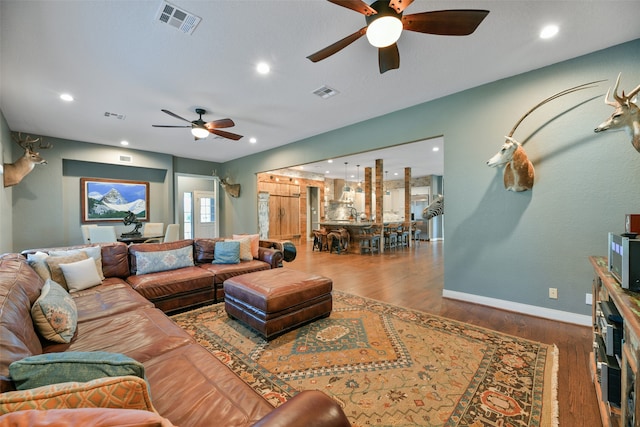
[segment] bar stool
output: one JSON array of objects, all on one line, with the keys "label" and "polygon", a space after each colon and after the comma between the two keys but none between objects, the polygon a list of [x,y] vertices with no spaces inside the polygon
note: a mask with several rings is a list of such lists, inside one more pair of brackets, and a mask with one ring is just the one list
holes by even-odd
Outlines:
[{"label": "bar stool", "polygon": [[312,230],[314,237],[314,241],[312,250],[319,250],[317,251],[329,250],[327,240],[327,233],[325,228],[320,230]]},{"label": "bar stool", "polygon": [[398,245],[402,247],[408,247],[409,245],[409,231],[405,226],[401,226],[399,227],[398,238]]},{"label": "bar stool", "polygon": [[354,239],[359,242],[360,253],[368,252],[372,255],[375,251],[379,253],[380,248],[379,246],[380,240],[380,236],[373,233],[372,231],[372,227],[369,227],[362,230],[361,234],[354,236]]},{"label": "bar stool", "polygon": [[339,255],[343,249],[346,252],[348,248],[348,244],[350,237],[348,230],[342,228],[338,230],[333,230],[328,233],[327,237],[329,252],[331,253],[335,248]]},{"label": "bar stool", "polygon": [[385,249],[395,249],[397,246],[397,242],[398,232],[397,234],[398,224],[391,224],[385,228],[384,235],[384,241]]},{"label": "bar stool", "polygon": [[421,231],[420,229],[416,229],[415,228],[413,237],[414,243],[415,244],[419,245],[420,243],[420,235]]}]

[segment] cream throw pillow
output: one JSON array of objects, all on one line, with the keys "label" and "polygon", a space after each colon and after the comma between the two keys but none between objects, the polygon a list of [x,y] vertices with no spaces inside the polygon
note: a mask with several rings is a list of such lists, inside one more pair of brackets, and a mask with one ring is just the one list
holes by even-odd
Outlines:
[{"label": "cream throw pillow", "polygon": [[71,263],[59,265],[64,275],[69,291],[70,292],[74,292],[92,287],[101,284],[102,280],[99,275],[96,268],[95,262],[93,258],[88,258],[83,260]]},{"label": "cream throw pillow", "polygon": [[252,257],[257,259],[259,256],[259,234],[236,234],[232,235],[232,237],[235,241],[236,239],[249,238],[251,241],[251,251]]},{"label": "cream throw pillow", "polygon": [[68,290],[68,287],[63,273],[60,267],[60,264],[66,264],[76,262],[82,260],[89,259],[88,255],[84,252],[79,251],[75,254],[66,256],[48,256],[45,260],[49,268],[51,275],[51,279],[60,284],[64,288]]},{"label": "cream throw pillow", "polygon": [[98,273],[102,280],[105,278],[102,269],[102,265],[101,246],[91,246],[84,248],[69,250],[49,251],[49,256],[69,256],[74,255],[80,252],[86,253],[88,257],[90,257],[94,259]]},{"label": "cream throw pillow", "polygon": [[253,256],[251,250],[251,239],[247,237],[243,238],[235,238],[235,237],[231,240],[226,241],[237,241],[240,243],[240,247],[239,256],[241,261],[249,261],[253,260]]}]

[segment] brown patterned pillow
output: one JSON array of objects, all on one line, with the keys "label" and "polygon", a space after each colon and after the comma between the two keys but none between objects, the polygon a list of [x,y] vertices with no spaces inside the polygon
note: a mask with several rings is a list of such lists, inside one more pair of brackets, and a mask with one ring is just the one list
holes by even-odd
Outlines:
[{"label": "brown patterned pillow", "polygon": [[63,256],[50,256],[46,258],[46,262],[49,267],[51,274],[51,279],[53,280],[62,286],[68,291],[68,286],[61,268],[60,269],[60,264],[66,264],[88,259],[88,255],[84,252],[79,252],[73,255]]},{"label": "brown patterned pillow", "polygon": [[98,407],[105,408],[119,408],[155,411],[149,397],[146,380],[133,376],[119,376],[117,377],[105,377],[86,382],[66,382],[19,391],[0,393],[0,414],[10,412],[31,409],[46,410],[51,409],[84,408]]}]

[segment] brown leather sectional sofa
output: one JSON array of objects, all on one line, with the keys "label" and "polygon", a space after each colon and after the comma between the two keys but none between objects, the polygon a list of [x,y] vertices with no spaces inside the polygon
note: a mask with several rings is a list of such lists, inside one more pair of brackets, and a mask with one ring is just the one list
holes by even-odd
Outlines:
[{"label": "brown leather sectional sofa", "polygon": [[[9,364],[27,357],[46,353],[76,351],[102,351],[125,354],[143,364],[153,407],[165,425],[190,426],[350,426],[339,405],[321,392],[303,392],[281,406],[275,409],[222,363],[173,322],[163,311],[155,307],[153,301],[167,311],[216,300],[216,282],[221,283],[228,274],[240,274],[236,265],[233,271],[210,271],[199,266],[159,273],[154,282],[160,284],[154,289],[152,281],[142,283],[132,280],[130,254],[136,250],[159,250],[164,245],[181,246],[183,241],[166,244],[146,244],[143,248],[116,243],[101,245],[103,271],[105,278],[100,285],[71,293],[78,310],[77,331],[69,344],[52,343],[41,338],[34,327],[30,312],[31,307],[40,294],[44,282],[21,254],[5,254],[0,257],[0,415],[15,390],[9,372]],[[87,412],[72,410],[74,399],[66,400],[58,396],[52,404],[57,405],[50,416],[63,420],[63,425],[81,425]],[[269,268],[282,265],[276,250],[261,247],[262,262]],[[211,242],[188,242],[194,246],[195,259],[203,263],[208,257],[199,247],[210,248]],[[23,424],[41,416],[25,409]],[[209,279],[208,288],[200,285],[201,277]],[[7,416],[22,417],[21,412],[13,412]]]}]

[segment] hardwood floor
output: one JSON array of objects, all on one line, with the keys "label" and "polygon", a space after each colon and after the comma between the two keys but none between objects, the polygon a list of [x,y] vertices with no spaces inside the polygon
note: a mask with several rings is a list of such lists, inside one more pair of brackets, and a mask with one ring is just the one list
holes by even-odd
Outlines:
[{"label": "hardwood floor", "polygon": [[[449,299],[442,297],[444,270],[442,242],[421,242],[418,246],[372,255],[341,254],[312,251],[312,242],[296,243],[297,255],[295,260],[283,267],[320,274],[331,278],[335,289],[370,298],[439,315],[537,341],[557,345],[559,352],[558,392],[560,425],[569,427],[586,426],[601,426],[601,420],[588,365],[592,342],[592,333],[590,328],[539,318]],[[590,267],[585,259],[585,269]]]}]

